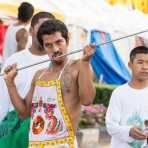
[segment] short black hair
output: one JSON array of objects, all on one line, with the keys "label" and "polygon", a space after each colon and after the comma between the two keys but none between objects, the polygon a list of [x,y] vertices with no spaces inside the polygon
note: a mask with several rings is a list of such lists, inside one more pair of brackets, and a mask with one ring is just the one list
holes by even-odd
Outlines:
[{"label": "short black hair", "polygon": [[52,14],[51,13],[42,11],[43,12],[39,12],[34,15],[31,21],[31,27],[33,27],[38,23],[39,19],[44,18],[55,19],[55,16]]},{"label": "short black hair", "polygon": [[148,54],[148,48],[144,46],[137,46],[139,47],[135,47],[135,48],[131,50],[130,55],[130,60],[132,63],[137,54]]},{"label": "short black hair", "polygon": [[68,30],[66,26],[62,21],[55,19],[53,20],[48,20],[43,23],[40,27],[37,34],[37,38],[41,46],[43,47],[43,38],[42,40],[43,35],[50,35],[55,33],[56,32],[60,32],[63,38],[65,38],[66,42],[68,42]]},{"label": "short black hair", "polygon": [[27,2],[23,2],[23,4],[22,2],[18,9],[18,20],[21,20],[22,22],[26,22],[30,20],[32,17],[34,12],[34,8],[33,5]]}]

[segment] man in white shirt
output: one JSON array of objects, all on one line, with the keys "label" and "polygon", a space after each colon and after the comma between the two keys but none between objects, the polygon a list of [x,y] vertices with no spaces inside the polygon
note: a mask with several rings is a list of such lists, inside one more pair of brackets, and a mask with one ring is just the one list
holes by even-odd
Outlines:
[{"label": "man in white shirt", "polygon": [[[4,120],[0,122],[0,128],[4,130],[0,130],[0,147],[10,148],[26,148],[28,145],[28,132],[27,128],[29,128],[29,119],[25,121],[19,121],[17,115],[11,102],[8,93],[5,83],[2,77],[0,79],[0,111],[1,109],[0,116],[0,120]],[[41,48],[40,44],[38,42],[36,35],[39,28],[41,24],[45,21],[49,19],[54,19],[55,17],[51,14],[47,12],[39,12],[32,18],[30,31],[32,38],[32,45],[30,49],[26,49],[22,51],[16,53],[9,57],[3,67],[2,71],[9,65],[15,63],[17,63],[18,67],[22,67],[42,61],[48,59],[48,57],[46,54],[45,50]],[[23,98],[25,96],[29,89],[34,75],[37,70],[47,67],[49,63],[50,62],[38,65],[19,71],[15,82],[19,92]],[[14,130],[13,126],[11,131],[11,127],[7,128],[7,126],[10,126],[10,122],[12,121],[15,126],[18,126],[22,128],[18,129],[17,130],[17,131],[12,133],[13,130],[14,132]],[[18,143],[18,139],[16,138],[20,137],[18,136],[23,137],[19,139],[19,144],[15,144]]]},{"label": "man in white shirt", "polygon": [[129,68],[131,69],[132,75],[131,81],[115,89],[112,94],[106,116],[106,123],[107,129],[110,135],[112,136],[110,148],[142,148],[146,140],[144,140],[148,137],[148,133],[144,132],[144,121],[147,117],[148,120],[148,48],[143,46],[140,46],[133,49],[130,54]]}]

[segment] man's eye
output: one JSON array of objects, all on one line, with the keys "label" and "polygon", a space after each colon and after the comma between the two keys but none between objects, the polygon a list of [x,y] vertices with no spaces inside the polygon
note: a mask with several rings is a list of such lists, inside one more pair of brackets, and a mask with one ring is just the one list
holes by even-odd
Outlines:
[{"label": "man's eye", "polygon": [[48,47],[52,47],[52,45],[48,43],[47,44],[46,42],[45,47],[50,48]]},{"label": "man's eye", "polygon": [[59,45],[63,43],[63,40],[58,40],[60,41],[57,41],[58,46]]}]

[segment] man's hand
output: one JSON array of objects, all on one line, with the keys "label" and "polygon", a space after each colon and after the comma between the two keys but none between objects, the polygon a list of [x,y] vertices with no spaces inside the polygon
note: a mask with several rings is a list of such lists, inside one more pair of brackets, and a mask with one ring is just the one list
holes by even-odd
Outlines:
[{"label": "man's hand", "polygon": [[94,45],[88,45],[84,47],[83,55],[82,60],[84,61],[88,61],[88,63],[91,57],[95,52],[96,46]]},{"label": "man's hand", "polygon": [[7,86],[8,85],[14,84],[14,80],[17,74],[17,64],[13,64],[11,65],[10,65],[4,69],[4,78],[6,82]]},{"label": "man's hand", "polygon": [[146,139],[148,135],[145,135],[147,134],[143,132],[143,130],[138,127],[133,127],[130,129],[129,136],[137,140],[142,140]]}]

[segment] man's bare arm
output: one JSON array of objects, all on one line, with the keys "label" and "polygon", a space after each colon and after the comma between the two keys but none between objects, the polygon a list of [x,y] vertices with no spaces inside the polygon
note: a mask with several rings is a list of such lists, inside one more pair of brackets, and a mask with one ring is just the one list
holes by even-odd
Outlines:
[{"label": "man's bare arm", "polygon": [[16,78],[17,72],[16,65],[14,64],[10,66],[8,66],[5,70],[5,80],[11,100],[18,113],[21,119],[22,118],[26,118],[30,115],[31,107],[32,97],[34,89],[34,85],[35,77],[32,82],[31,88],[28,93],[26,97],[24,99],[22,98],[21,97],[18,92],[16,86],[14,82],[15,76]]},{"label": "man's bare arm", "polygon": [[93,82],[93,72],[90,64],[88,63],[90,62],[82,61],[81,59],[80,64],[80,68],[78,80],[79,86],[79,95],[81,99],[81,103],[84,105],[90,105],[92,103],[95,96],[96,92]]},{"label": "man's bare arm", "polygon": [[23,28],[19,30],[16,34],[17,47],[17,51],[19,51],[25,49],[26,46],[28,41],[29,34],[25,28]]},{"label": "man's bare arm", "polygon": [[16,110],[18,113],[20,118],[24,118],[22,119],[29,117],[31,112],[31,105],[33,92],[34,88],[32,84],[31,87],[27,95],[24,99],[20,97],[20,96],[15,85],[16,84],[10,84],[12,85],[7,85],[8,90],[12,103],[16,109]]}]

